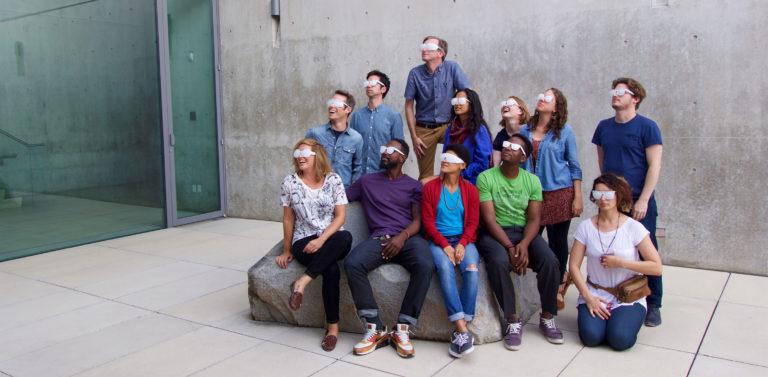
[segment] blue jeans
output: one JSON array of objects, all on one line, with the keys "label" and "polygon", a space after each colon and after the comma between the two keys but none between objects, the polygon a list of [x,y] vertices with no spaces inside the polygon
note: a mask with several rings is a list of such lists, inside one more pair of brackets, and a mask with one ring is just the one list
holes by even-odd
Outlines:
[{"label": "blue jeans", "polygon": [[597,316],[592,317],[586,304],[582,304],[578,305],[578,315],[577,319],[579,336],[583,344],[588,347],[594,347],[606,342],[613,350],[622,351],[630,348],[636,343],[637,335],[645,318],[646,310],[641,304],[636,303],[631,306],[619,306],[611,311],[611,315],[608,320],[603,320]]},{"label": "blue jeans", "polygon": [[[478,285],[479,254],[473,242],[465,246],[465,254],[459,266],[462,278],[461,293],[457,286],[455,268],[442,248],[430,241],[429,245],[440,283],[446,309],[449,321],[454,322],[460,319],[470,322],[474,318]],[[460,237],[446,237],[452,246],[457,245]]]}]

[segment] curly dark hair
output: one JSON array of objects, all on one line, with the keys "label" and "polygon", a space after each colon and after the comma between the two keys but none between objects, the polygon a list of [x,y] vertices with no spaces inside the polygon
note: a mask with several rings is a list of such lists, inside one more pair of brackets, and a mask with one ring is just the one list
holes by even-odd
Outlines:
[{"label": "curly dark hair", "polygon": [[[616,198],[618,207],[621,212],[628,213],[631,209],[633,204],[631,188],[627,181],[624,178],[613,173],[605,173],[594,180],[592,190],[595,190],[596,184],[603,184],[607,186],[616,193]],[[594,198],[590,193],[590,201],[595,202]]]},{"label": "curly dark hair", "polygon": [[[549,129],[553,131],[555,139],[559,139],[561,130],[563,129],[567,121],[568,115],[567,104],[567,100],[563,93],[558,89],[553,87],[548,89],[548,90],[552,91],[555,97],[556,105],[554,113],[553,113],[548,125]],[[540,115],[537,109],[529,121],[529,129],[533,132],[536,128]]]}]

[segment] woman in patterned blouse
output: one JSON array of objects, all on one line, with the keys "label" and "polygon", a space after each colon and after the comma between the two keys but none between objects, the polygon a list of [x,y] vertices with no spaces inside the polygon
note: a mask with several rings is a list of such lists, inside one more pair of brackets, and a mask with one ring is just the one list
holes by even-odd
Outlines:
[{"label": "woman in patterned blouse", "polygon": [[306,268],[303,274],[291,284],[289,307],[293,310],[300,309],[305,287],[319,275],[323,276],[322,295],[327,325],[327,330],[320,346],[326,351],[332,351],[337,343],[339,315],[339,292],[340,270],[337,262],[345,257],[351,248],[352,235],[341,228],[344,223],[347,200],[342,181],[339,175],[331,171],[331,166],[324,148],[314,139],[302,139],[296,144],[293,154],[293,164],[295,172],[285,177],[281,189],[281,203],[283,207],[283,227],[284,237],[282,254],[276,257],[276,264],[285,269],[294,258]]}]

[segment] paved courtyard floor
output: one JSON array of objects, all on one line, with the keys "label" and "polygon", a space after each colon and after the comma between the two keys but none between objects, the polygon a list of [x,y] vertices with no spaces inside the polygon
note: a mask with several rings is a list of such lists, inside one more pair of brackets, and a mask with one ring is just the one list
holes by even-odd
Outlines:
[{"label": "paved courtyard floor", "polygon": [[768,376],[768,301],[768,278],[665,266],[663,325],[657,328],[642,328],[636,347],[620,354],[605,348],[582,348],[576,332],[575,288],[568,293],[568,308],[557,318],[565,331],[565,345],[549,345],[539,334],[534,323],[527,325],[522,350],[510,353],[498,342],[477,347],[474,353],[457,361],[447,355],[447,344],[415,340],[417,356],[410,360],[399,359],[390,347],[360,358],[350,354],[359,334],[342,334],[335,352],[325,353],[319,348],[321,330],[250,321],[245,271],[283,236],[280,223],[230,218],[152,232],[0,263],[0,375],[19,376],[369,376],[399,375],[416,376],[478,376],[501,375],[538,376]]}]

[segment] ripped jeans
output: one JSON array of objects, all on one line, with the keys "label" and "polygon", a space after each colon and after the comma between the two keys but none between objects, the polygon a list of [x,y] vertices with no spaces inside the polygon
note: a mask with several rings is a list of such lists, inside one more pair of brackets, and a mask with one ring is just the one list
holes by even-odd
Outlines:
[{"label": "ripped jeans", "polygon": [[[433,259],[440,282],[449,321],[454,322],[462,318],[468,322],[474,318],[478,284],[479,254],[473,242],[465,247],[465,257],[458,266],[461,273],[462,280],[461,293],[457,285],[455,268],[442,248],[430,241],[429,246],[432,253]],[[460,236],[445,237],[454,248],[458,243]]]}]

